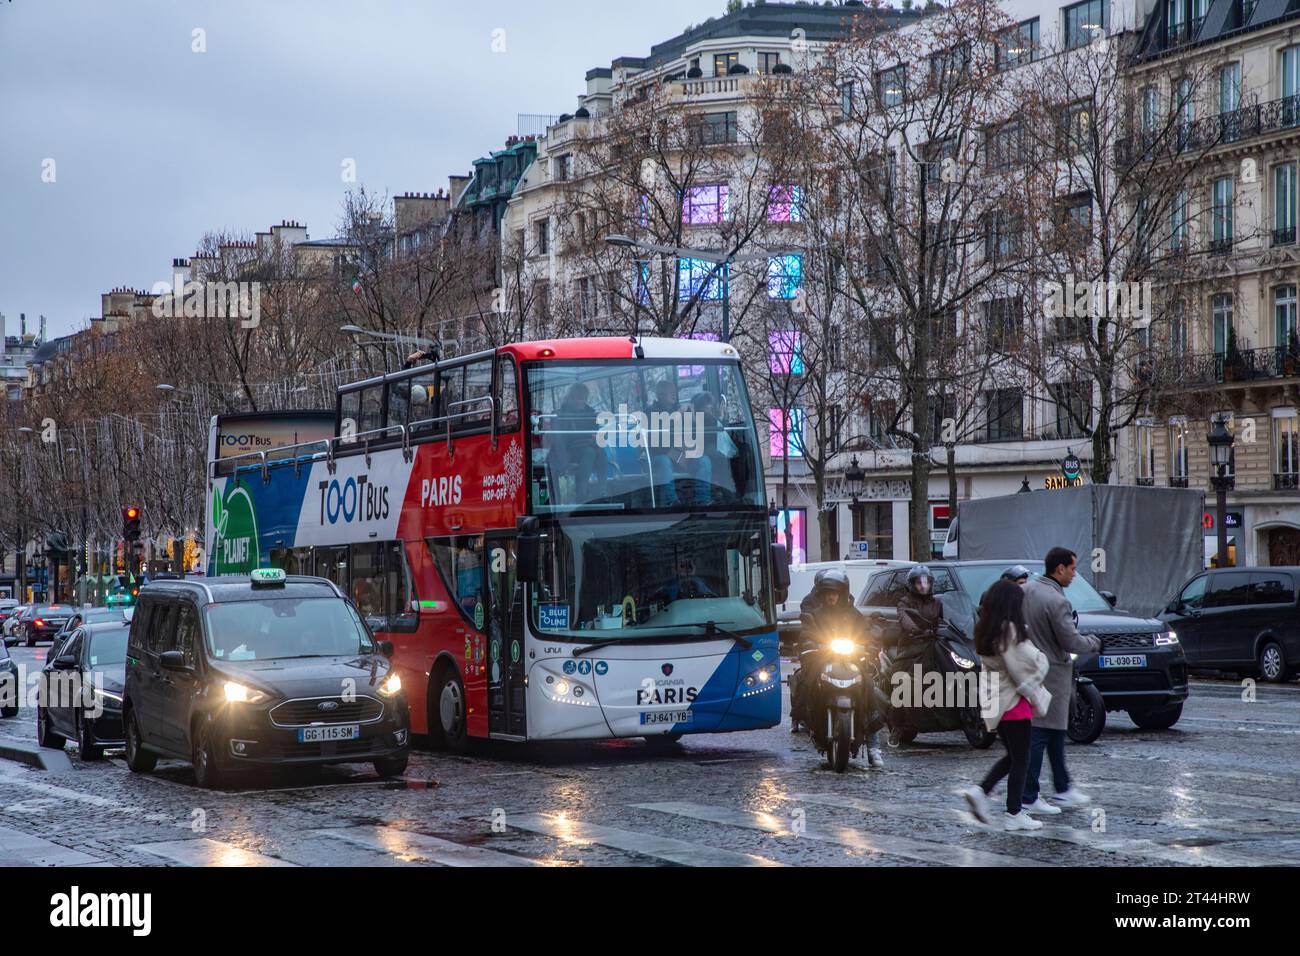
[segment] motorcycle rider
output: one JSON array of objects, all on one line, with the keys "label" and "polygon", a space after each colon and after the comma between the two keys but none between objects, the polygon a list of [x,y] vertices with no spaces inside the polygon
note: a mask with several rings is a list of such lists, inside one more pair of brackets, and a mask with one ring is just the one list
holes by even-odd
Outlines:
[{"label": "motorcycle rider", "polygon": [[[853,606],[849,579],[846,573],[837,569],[826,569],[815,575],[813,592],[801,603],[801,625],[802,641],[807,651],[801,654],[801,660],[807,660],[835,637],[846,637],[861,645],[869,645],[869,634],[865,619]],[[883,756],[880,749],[879,732],[870,735],[867,741],[868,760],[870,767],[883,768]],[[805,676],[803,671],[807,665],[801,663],[801,669],[792,676],[800,678],[792,689],[792,724],[797,730],[798,720],[795,714],[801,713],[801,707],[794,707],[794,698]],[[809,667],[809,677],[817,671]]]},{"label": "motorcycle rider", "polygon": [[[927,565],[917,564],[907,574],[907,592],[898,604],[899,643],[886,669],[890,671],[900,667],[907,668],[914,659],[924,655],[930,638],[934,636],[944,619],[943,605],[934,594],[934,575]],[[889,743],[891,747],[899,747],[903,730],[902,726],[893,726],[890,733]]]}]

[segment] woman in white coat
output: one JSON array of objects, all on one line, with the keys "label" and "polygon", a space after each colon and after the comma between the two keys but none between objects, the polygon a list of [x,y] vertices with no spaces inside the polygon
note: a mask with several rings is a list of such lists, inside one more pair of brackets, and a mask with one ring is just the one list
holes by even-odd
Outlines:
[{"label": "woman in white coat", "polygon": [[1030,640],[1024,621],[1024,591],[1014,581],[1003,579],[995,583],[984,596],[975,629],[975,642],[988,683],[981,693],[984,721],[991,731],[996,729],[1008,752],[992,767],[980,786],[962,791],[972,812],[982,823],[992,823],[992,818],[987,797],[1000,780],[1007,778],[1007,801],[1003,824],[1007,830],[1035,830],[1043,825],[1025,813],[1022,801],[1028,766],[1032,717],[1046,715],[1051,703],[1051,695],[1043,685],[1049,669],[1048,659]]}]

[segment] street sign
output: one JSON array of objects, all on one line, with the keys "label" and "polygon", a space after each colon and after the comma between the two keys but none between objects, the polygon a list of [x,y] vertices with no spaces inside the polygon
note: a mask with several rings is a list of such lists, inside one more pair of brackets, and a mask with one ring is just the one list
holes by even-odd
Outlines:
[{"label": "street sign", "polygon": [[856,554],[864,558],[868,556],[869,552],[869,542],[865,541],[854,541],[851,546],[851,551]]}]

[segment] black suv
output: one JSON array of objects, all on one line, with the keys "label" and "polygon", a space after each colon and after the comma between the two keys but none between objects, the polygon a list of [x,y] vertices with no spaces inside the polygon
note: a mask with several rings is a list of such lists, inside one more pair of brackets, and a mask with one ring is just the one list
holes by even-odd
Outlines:
[{"label": "black suv", "polygon": [[[1114,608],[1115,597],[1108,592],[1098,592],[1080,573],[1065,591],[1077,615],[1079,632],[1099,638],[1102,644],[1100,653],[1078,657],[1077,670],[1094,681],[1108,711],[1124,710],[1141,729],[1170,729],[1179,719],[1188,694],[1187,663],[1178,634],[1159,621],[1134,617]],[[934,561],[925,563],[934,573],[934,593],[944,605],[946,619],[971,635],[980,598],[1009,565],[1042,566],[1041,561],[997,561]],[[874,575],[858,599],[858,610],[880,631],[885,646],[897,640],[897,606],[907,589],[907,567]]]},{"label": "black suv", "polygon": [[1189,581],[1159,617],[1179,634],[1190,666],[1226,671],[1242,676],[1251,675],[1273,683],[1293,678],[1300,664],[1300,606],[1296,603],[1300,587],[1300,567],[1261,567],[1257,568],[1230,568],[1202,572]]},{"label": "black suv", "polygon": [[401,682],[388,660],[392,645],[375,642],[354,606],[332,582],[322,578],[287,576],[280,569],[260,569],[249,576],[157,581],[142,587],[130,629],[123,706],[128,767],[135,772],[151,772],[160,756],[191,761],[200,786],[217,787],[240,769],[284,765],[372,762],[380,776],[400,775],[408,765],[409,713]]}]

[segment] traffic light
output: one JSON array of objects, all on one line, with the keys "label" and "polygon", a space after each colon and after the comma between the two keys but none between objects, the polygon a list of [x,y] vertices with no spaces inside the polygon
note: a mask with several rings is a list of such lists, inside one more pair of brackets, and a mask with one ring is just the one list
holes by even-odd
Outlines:
[{"label": "traffic light", "polygon": [[140,536],[140,508],[133,506],[122,509],[123,525],[123,531],[122,536],[124,540],[131,542],[138,540]]}]

